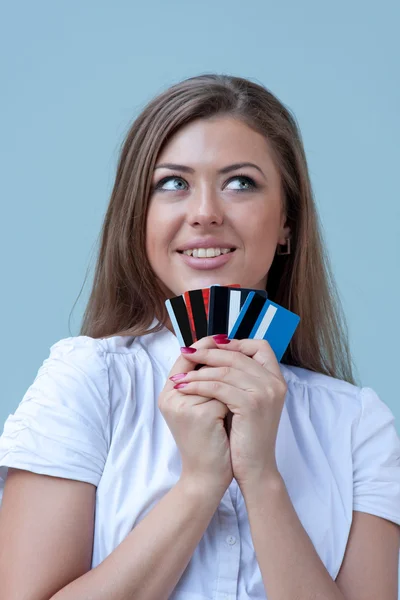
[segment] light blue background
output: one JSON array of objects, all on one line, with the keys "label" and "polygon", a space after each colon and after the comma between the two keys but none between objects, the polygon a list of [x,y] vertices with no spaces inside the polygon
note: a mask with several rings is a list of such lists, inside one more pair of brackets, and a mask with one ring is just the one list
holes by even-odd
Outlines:
[{"label": "light blue background", "polygon": [[[14,410],[52,346],[60,338],[77,335],[93,271],[97,239],[112,187],[119,147],[130,123],[150,98],[181,78],[214,71],[254,78],[265,85],[293,110],[302,130],[311,176],[329,250],[350,329],[351,344],[362,384],[373,387],[394,412],[399,432],[400,408],[398,387],[399,361],[399,250],[400,230],[399,173],[400,106],[398,25],[400,13],[397,1],[338,0],[334,3],[307,0],[297,1],[175,1],[143,2],[85,0],[65,2],[23,0],[18,2],[2,2],[2,30],[0,38],[1,75],[0,197],[1,201],[1,309],[2,319],[0,425]],[[89,278],[68,326],[68,318],[90,265]]]},{"label": "light blue background", "polygon": [[[362,384],[373,387],[394,412],[399,431],[400,409],[397,378],[399,369],[399,266],[400,212],[398,173],[400,128],[399,108],[400,104],[398,27],[400,12],[397,2],[340,1],[335,3],[305,0],[301,2],[237,1],[166,2],[90,1],[24,1],[2,4],[1,67],[1,213],[2,335],[0,424],[15,409],[53,343],[63,337],[77,335],[93,271],[97,239],[112,187],[119,147],[132,120],[150,98],[178,80],[212,70],[253,78],[270,88],[295,113],[303,135],[310,173],[327,243],[349,325],[351,344]],[[68,326],[68,318],[90,265],[89,278]]]},{"label": "light blue background", "polygon": [[[394,2],[341,1],[334,3],[306,0],[301,2],[237,1],[168,2],[25,1],[2,3],[1,68],[1,229],[2,319],[0,424],[14,410],[54,342],[77,333],[92,278],[97,239],[113,182],[119,146],[132,120],[151,97],[182,78],[210,71],[222,72],[254,78],[268,87],[295,112],[302,132],[318,207],[349,326],[351,343],[361,382],[374,388],[395,413],[399,432],[400,408],[397,379],[399,370],[399,270],[400,210],[398,177],[400,126],[399,45],[398,41],[399,5]],[[90,265],[88,279],[68,325],[68,318]]]}]

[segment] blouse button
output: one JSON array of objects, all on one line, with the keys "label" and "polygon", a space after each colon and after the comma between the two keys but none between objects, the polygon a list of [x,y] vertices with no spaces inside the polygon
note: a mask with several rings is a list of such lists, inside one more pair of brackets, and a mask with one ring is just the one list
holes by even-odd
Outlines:
[{"label": "blouse button", "polygon": [[229,545],[234,545],[236,542],[236,537],[234,536],[227,536],[226,539],[226,543]]}]

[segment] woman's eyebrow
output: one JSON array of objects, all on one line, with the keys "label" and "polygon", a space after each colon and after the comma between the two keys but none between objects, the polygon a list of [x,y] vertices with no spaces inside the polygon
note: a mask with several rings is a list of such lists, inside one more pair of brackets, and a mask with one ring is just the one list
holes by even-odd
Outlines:
[{"label": "woman's eyebrow", "polygon": [[[236,163],[225,167],[219,170],[218,173],[223,174],[246,167],[252,167],[258,170],[265,178],[265,174],[263,172],[260,167],[253,163],[247,162],[242,162],[240,163]],[[178,170],[189,173],[194,173],[194,169],[188,166],[170,163],[161,163],[163,164],[156,165],[155,169],[164,168],[174,170]]]}]

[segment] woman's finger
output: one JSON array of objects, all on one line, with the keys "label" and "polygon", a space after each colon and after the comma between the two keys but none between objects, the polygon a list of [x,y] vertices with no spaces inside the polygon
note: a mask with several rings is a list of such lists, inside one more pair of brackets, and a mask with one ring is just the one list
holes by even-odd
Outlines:
[{"label": "woman's finger", "polygon": [[267,340],[251,339],[233,340],[230,341],[229,347],[232,346],[232,350],[238,351],[254,359],[256,362],[279,378],[282,378],[280,367],[274,352]]},{"label": "woman's finger", "polygon": [[226,405],[233,413],[240,412],[243,408],[247,408],[249,404],[249,394],[258,394],[259,390],[254,386],[244,390],[221,381],[193,381],[188,383],[179,383],[175,386],[181,393],[215,399]]},{"label": "woman's finger", "polygon": [[[248,373],[247,371],[242,371],[228,366],[220,367],[211,367],[203,366],[200,371],[189,371],[186,376],[175,381],[175,388],[180,389],[177,384],[201,381],[222,382],[234,387],[245,391],[253,389],[255,385],[260,381],[260,378],[256,378]],[[267,376],[264,370],[263,374],[265,378]]]},{"label": "woman's finger", "polygon": [[[211,349],[200,350],[197,357],[198,362],[215,366],[231,365],[240,370],[247,370],[255,375],[259,374],[259,370],[254,363],[267,370],[285,384],[285,381],[280,369],[279,363],[270,345],[266,340],[248,339],[238,340],[232,339],[229,344],[216,344],[219,349],[225,350],[216,358],[215,350]],[[212,363],[214,357],[216,362]],[[248,359],[254,359],[249,361]]]},{"label": "woman's finger", "polygon": [[230,343],[220,348],[206,348],[198,349],[196,353],[194,354],[187,355],[187,360],[193,363],[195,362],[204,365],[212,367],[231,367],[257,377],[263,372],[263,367],[250,357],[238,351],[229,350]]},{"label": "woman's finger", "polygon": [[[191,357],[197,355],[197,353],[200,349],[213,348],[215,349],[217,347],[215,342],[211,336],[200,339],[189,347],[196,350],[193,354],[185,354],[181,352],[174,364],[169,374],[169,377],[175,375],[192,371],[196,368],[196,362],[198,365],[199,361],[194,360],[190,360]],[[174,386],[172,384],[171,388]]]}]

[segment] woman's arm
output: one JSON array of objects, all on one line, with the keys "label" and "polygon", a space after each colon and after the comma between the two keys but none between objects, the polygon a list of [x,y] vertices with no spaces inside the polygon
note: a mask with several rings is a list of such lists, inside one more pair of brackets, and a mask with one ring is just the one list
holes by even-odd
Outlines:
[{"label": "woman's arm", "polygon": [[364,600],[382,598],[389,600],[398,598],[398,567],[400,540],[400,528],[396,523],[372,514],[357,511],[353,511],[352,523],[343,561],[336,579],[337,584],[346,599],[353,600]]},{"label": "woman's arm", "polygon": [[397,600],[399,537],[398,525],[372,515],[355,512],[343,565],[336,581],[331,578],[300,521],[295,511],[282,478],[278,478],[259,482],[248,488],[244,493],[255,551],[262,575],[267,596],[272,600],[283,600],[296,598],[296,600],[378,600]]},{"label": "woman's arm", "polygon": [[96,488],[91,484],[10,469],[4,492],[0,515],[0,578],[3,597],[28,600],[131,600],[160,600],[168,598],[181,577],[219,504],[225,491],[213,485],[181,478],[176,484],[100,565],[90,571],[93,539],[93,523]]}]

